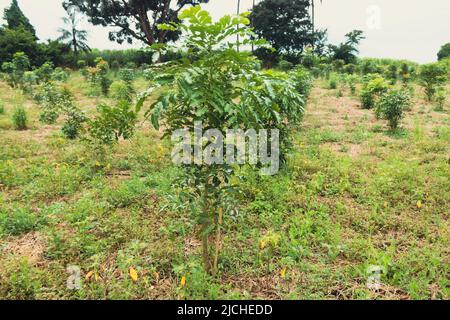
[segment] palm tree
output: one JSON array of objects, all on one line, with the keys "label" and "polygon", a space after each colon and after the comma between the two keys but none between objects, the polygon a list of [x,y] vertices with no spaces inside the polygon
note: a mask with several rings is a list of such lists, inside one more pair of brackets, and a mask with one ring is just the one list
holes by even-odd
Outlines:
[{"label": "palm tree", "polygon": [[78,28],[80,20],[77,17],[78,10],[74,7],[68,7],[67,10],[68,17],[61,18],[66,26],[66,28],[60,28],[59,31],[62,35],[57,39],[60,41],[65,41],[73,50],[76,57],[79,51],[89,51],[91,50],[87,43],[87,39],[88,33],[86,30],[81,30]]}]

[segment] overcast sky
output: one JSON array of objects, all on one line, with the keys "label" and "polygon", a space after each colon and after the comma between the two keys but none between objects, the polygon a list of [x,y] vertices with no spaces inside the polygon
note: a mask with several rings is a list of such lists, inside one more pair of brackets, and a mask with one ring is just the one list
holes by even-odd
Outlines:
[{"label": "overcast sky", "polygon": [[[343,40],[346,33],[354,29],[360,29],[365,31],[366,38],[361,45],[361,56],[378,57],[403,58],[423,63],[436,60],[437,51],[445,43],[450,42],[450,0],[323,0],[322,4],[316,0],[316,19],[318,27],[328,29],[330,43],[337,43]],[[61,6],[62,0],[18,0],[20,6],[35,27],[40,40],[54,39],[58,36],[57,29],[62,26],[61,18],[65,13]],[[130,45],[119,45],[108,40],[108,28],[96,27],[86,22],[82,26],[90,32],[89,42],[91,47],[103,49],[126,48]],[[210,3],[203,6],[217,18],[223,15],[236,12],[236,0],[210,0]],[[250,9],[252,0],[241,0],[242,11]],[[10,0],[0,0],[0,12],[9,5]],[[140,47],[139,43],[131,47]]]}]

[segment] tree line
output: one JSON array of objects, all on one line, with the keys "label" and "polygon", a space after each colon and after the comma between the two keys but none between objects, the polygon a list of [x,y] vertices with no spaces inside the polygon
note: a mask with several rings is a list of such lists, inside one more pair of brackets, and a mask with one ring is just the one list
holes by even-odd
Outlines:
[{"label": "tree line", "polygon": [[[177,41],[182,33],[178,30],[160,30],[157,26],[162,23],[179,23],[178,13],[184,8],[209,2],[209,0],[144,0],[140,1],[128,0],[64,0],[62,4],[67,13],[63,20],[64,26],[59,30],[60,38],[40,43],[35,29],[19,7],[17,0],[12,0],[11,4],[4,12],[5,25],[0,28],[0,64],[11,60],[16,52],[23,52],[30,58],[32,65],[39,66],[48,61],[57,66],[67,66],[76,67],[78,60],[89,60],[93,65],[95,58],[91,59],[90,48],[87,43],[88,33],[80,28],[80,19],[85,16],[94,25],[115,27],[109,34],[109,39],[118,43],[140,43],[147,47],[151,45]],[[315,56],[326,57],[333,61],[339,60],[347,64],[354,63],[358,52],[358,43],[365,38],[360,30],[354,30],[347,33],[345,42],[338,44],[329,44],[327,40],[327,30],[315,29],[315,3],[311,0],[262,0],[252,6],[249,19],[256,36],[267,40],[275,50],[251,47],[252,51],[268,68],[283,61],[295,64],[300,63],[305,51],[310,50]],[[121,54],[115,52],[115,56],[121,56],[118,60],[125,64],[130,62],[141,66],[143,57],[147,59],[147,63],[151,62],[151,55],[141,50],[129,50]],[[442,59],[450,55],[449,44],[445,44],[440,51],[437,58]],[[242,12],[241,2],[236,0],[237,12]],[[115,61],[107,59],[108,53],[103,57],[101,52],[97,52],[112,65]],[[168,60],[177,53],[171,52],[162,60]],[[238,35],[236,41],[240,41]]]}]

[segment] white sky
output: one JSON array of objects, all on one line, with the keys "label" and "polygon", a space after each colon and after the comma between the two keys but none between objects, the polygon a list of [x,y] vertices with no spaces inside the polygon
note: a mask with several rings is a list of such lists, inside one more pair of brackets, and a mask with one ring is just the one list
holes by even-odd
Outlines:
[{"label": "white sky", "polygon": [[[346,33],[354,29],[365,30],[366,38],[360,46],[362,56],[402,58],[424,63],[436,60],[436,55],[440,47],[445,43],[450,42],[450,0],[323,0],[322,4],[316,0],[316,23],[318,27],[327,28],[329,32],[329,42],[334,43],[342,41]],[[65,13],[61,5],[62,0],[18,0],[20,6],[35,27],[38,35],[41,40],[58,38],[57,29],[62,26],[61,18]],[[129,48],[127,44],[120,45],[108,40],[108,28],[96,27],[86,22],[82,26],[90,32],[89,42],[91,47],[102,49]],[[209,4],[203,6],[217,18],[225,14],[235,13],[237,0],[210,0]],[[241,0],[241,11],[245,11],[251,8],[252,0]],[[10,4],[10,0],[0,0],[0,16],[4,15],[2,10]],[[131,47],[140,47],[140,44],[135,44]]]}]

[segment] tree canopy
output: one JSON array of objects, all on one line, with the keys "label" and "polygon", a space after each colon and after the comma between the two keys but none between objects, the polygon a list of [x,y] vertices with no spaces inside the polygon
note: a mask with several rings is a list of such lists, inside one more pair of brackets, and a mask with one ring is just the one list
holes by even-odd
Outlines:
[{"label": "tree canopy", "polygon": [[31,33],[26,31],[22,28],[16,29],[0,28],[0,63],[11,60],[15,52],[25,52],[29,56],[32,61],[36,60],[38,53],[38,44],[35,37]]},{"label": "tree canopy", "polygon": [[450,57],[450,43],[446,43],[448,44],[443,45],[440,49],[438,53],[438,60],[442,60],[446,58]]},{"label": "tree canopy", "polygon": [[366,38],[363,35],[363,31],[359,30],[354,30],[346,34],[346,41],[337,45],[329,45],[331,55],[334,60],[342,60],[347,64],[355,62],[356,58],[356,54],[359,54],[358,46],[361,41]]},{"label": "tree canopy", "polygon": [[149,45],[156,43],[164,43],[178,39],[179,35],[179,31],[163,30],[158,30],[157,25],[161,23],[179,22],[177,15],[182,8],[188,5],[194,5],[208,2],[210,0],[64,0],[64,7],[75,6],[82,12],[86,14],[94,25],[110,26],[117,27],[117,31],[110,32],[109,37],[111,41],[115,41],[119,43],[127,42],[131,44],[135,39]]},{"label": "tree canopy", "polygon": [[264,0],[256,5],[250,17],[256,34],[261,37],[269,41],[273,47],[281,53],[290,54],[303,52],[304,48],[308,45],[312,45],[314,38],[314,32],[312,32],[312,24],[309,13],[310,0]]},{"label": "tree canopy", "polygon": [[36,38],[36,32],[34,28],[31,24],[29,20],[24,14],[20,8],[18,4],[17,0],[12,0],[11,6],[4,10],[4,16],[3,18],[6,22],[6,27],[10,29],[16,30],[21,28],[31,33]]}]

